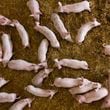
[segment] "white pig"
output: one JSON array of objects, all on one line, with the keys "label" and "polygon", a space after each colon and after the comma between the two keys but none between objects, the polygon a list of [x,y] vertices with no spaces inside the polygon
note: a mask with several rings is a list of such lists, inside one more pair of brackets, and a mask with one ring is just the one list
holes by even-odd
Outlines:
[{"label": "white pig", "polygon": [[29,0],[27,3],[27,5],[32,14],[29,16],[33,16],[35,20],[39,21],[40,17],[40,14],[42,14],[39,8],[39,4],[38,1],[34,0]]},{"label": "white pig", "polygon": [[57,91],[55,90],[45,89],[47,90],[39,88],[35,88],[35,87],[31,85],[27,85],[29,86],[25,87],[25,90],[32,94],[36,96],[43,97],[50,97],[50,99],[52,99],[54,95],[55,95]]},{"label": "white pig", "polygon": [[0,62],[2,62],[3,52],[2,46],[0,42]]},{"label": "white pig", "polygon": [[82,85],[83,81],[83,78],[75,78],[77,79],[73,78],[61,78],[59,77],[55,79],[53,84],[51,85],[55,85],[57,87],[70,88],[77,86]]},{"label": "white pig", "polygon": [[13,104],[9,109],[10,110],[23,110],[23,109],[27,104],[30,109],[31,105],[32,102],[34,100],[30,98],[24,98],[26,99],[22,99]]},{"label": "white pig", "polygon": [[9,61],[8,66],[8,68],[15,70],[23,70],[30,71],[34,70],[36,72],[40,69],[46,66],[45,62],[38,64],[31,63],[21,59],[17,59],[19,60],[13,60]]},{"label": "white pig", "polygon": [[69,89],[69,92],[73,95],[85,93],[91,90],[95,89],[96,91],[101,88],[101,84],[99,83],[89,81],[88,83],[84,84],[81,85],[83,86],[72,87],[74,88]]},{"label": "white pig", "polygon": [[110,45],[107,45],[103,44],[104,49],[103,52],[105,55],[109,55],[110,57]]},{"label": "white pig", "polygon": [[7,64],[11,58],[13,54],[13,47],[10,36],[8,34],[4,33],[3,34],[2,36],[1,36],[3,48],[3,57],[2,62],[4,67],[6,67]]},{"label": "white pig", "polygon": [[96,19],[95,17],[93,20],[93,21],[88,22],[82,25],[78,31],[78,33],[76,37],[76,42],[79,44],[81,44],[84,40],[88,32],[93,28],[101,25],[101,23],[99,23]]},{"label": "white pig", "polygon": [[74,59],[63,59],[59,61],[57,60],[59,59],[54,59],[55,63],[55,66],[59,68],[57,69],[61,69],[62,67],[63,66],[75,69],[81,69],[88,70],[88,68],[89,70],[88,65],[86,61],[82,61]]},{"label": "white pig", "polygon": [[45,70],[41,70],[38,74],[36,74],[32,80],[32,84],[36,86],[41,86],[44,79],[48,77],[48,75],[54,70],[52,69],[43,69]]},{"label": "white pig", "polygon": [[12,93],[0,92],[0,103],[13,102],[17,99],[18,99],[16,94],[14,93]]},{"label": "white pig", "polygon": [[6,80],[2,77],[0,77],[0,88],[7,84],[9,81],[10,80]]},{"label": "white pig", "polygon": [[0,15],[0,25],[5,26],[7,25],[10,26],[14,27],[14,25],[11,20],[2,15]]},{"label": "white pig", "polygon": [[83,95],[76,95],[75,98],[79,103],[91,103],[95,101],[101,100],[102,99],[108,95],[108,90],[105,88],[103,87],[97,90],[98,91],[94,90],[90,91],[91,92],[86,93]]},{"label": "white pig", "polygon": [[47,39],[43,39],[40,44],[39,48],[38,49],[38,60],[41,62],[46,62],[47,61],[46,56],[48,49],[49,43]]},{"label": "white pig", "polygon": [[61,37],[63,38],[61,39],[64,39],[70,42],[74,42],[73,41],[71,37],[70,32],[68,32],[64,25],[62,20],[60,18],[58,14],[54,13],[51,15],[51,20],[53,21],[54,25],[54,26],[58,32],[59,32]]},{"label": "white pig", "polygon": [[40,32],[41,33],[49,40],[52,47],[56,48],[60,48],[60,46],[59,42],[56,37],[56,36],[50,29],[45,26],[42,26],[38,23],[40,22],[36,22],[35,30]]},{"label": "white pig", "polygon": [[75,13],[79,13],[85,10],[89,11],[90,12],[91,12],[90,5],[88,1],[86,0],[83,1],[78,3],[70,4],[69,4],[62,6],[62,4],[63,3],[59,2],[58,3],[59,6],[57,11],[63,13],[71,13],[71,12]]},{"label": "white pig", "polygon": [[13,20],[13,22],[17,30],[22,41],[22,44],[24,47],[25,48],[30,46],[28,33],[27,32],[22,24],[19,24],[21,23],[17,20]]}]

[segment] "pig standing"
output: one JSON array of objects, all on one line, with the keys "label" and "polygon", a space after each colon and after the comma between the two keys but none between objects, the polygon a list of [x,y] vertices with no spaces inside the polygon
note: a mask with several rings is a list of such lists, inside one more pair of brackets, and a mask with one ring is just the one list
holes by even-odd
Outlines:
[{"label": "pig standing", "polygon": [[17,99],[16,94],[15,93],[11,93],[1,92],[0,95],[0,103],[13,102]]},{"label": "pig standing", "polygon": [[27,3],[27,5],[32,14],[30,16],[34,17],[35,20],[39,21],[40,19],[40,15],[42,14],[39,8],[39,4],[38,1],[34,0],[29,0]]},{"label": "pig standing", "polygon": [[32,80],[32,84],[36,86],[41,86],[43,82],[43,80],[49,76],[49,74],[54,70],[52,69],[43,69],[45,70],[41,70],[38,74],[36,74]]},{"label": "pig standing", "polygon": [[22,26],[18,20],[13,20],[13,22],[19,34],[22,41],[22,44],[24,47],[25,48],[30,46],[29,39],[29,38],[28,34],[23,25]]},{"label": "pig standing", "polygon": [[88,1],[86,0],[83,1],[78,3],[70,4],[62,6],[62,4],[63,3],[59,2],[58,3],[59,6],[57,11],[63,13],[71,13],[71,12],[75,13],[79,13],[85,10],[89,11],[90,13],[91,11],[90,6]]},{"label": "pig standing", "polygon": [[52,99],[54,95],[55,95],[57,91],[53,90],[48,90],[50,89],[47,90],[39,88],[35,88],[35,87],[31,85],[27,85],[29,86],[25,87],[25,90],[32,94],[36,96],[43,97],[50,97],[50,99]]},{"label": "pig standing", "polygon": [[38,64],[31,63],[21,59],[17,59],[19,60],[13,60],[9,61],[8,66],[8,68],[15,70],[23,70],[30,71],[34,70],[36,72],[40,69],[46,66],[47,64],[44,63],[46,62]]},{"label": "pig standing", "polygon": [[75,69],[81,69],[88,70],[88,68],[89,70],[88,65],[86,61],[82,61],[73,59],[63,59],[59,61],[58,60],[58,59],[53,60],[55,61],[55,66],[57,66],[59,70],[60,68],[61,70],[62,66],[63,66]]},{"label": "pig standing", "polygon": [[48,49],[49,43],[47,39],[43,39],[40,44],[39,48],[38,49],[38,60],[41,62],[46,62],[47,61],[46,56]]},{"label": "pig standing", "polygon": [[108,95],[108,90],[105,88],[103,87],[99,89],[96,91],[97,90],[93,90],[89,92],[82,95],[76,95],[75,98],[79,103],[91,103],[95,101],[101,100],[102,99]]},{"label": "pig standing", "polygon": [[60,34],[62,38],[63,39],[64,39],[70,42],[74,42],[73,41],[71,37],[70,32],[68,32],[63,23],[63,22],[58,15],[59,14],[53,13],[51,16],[51,20],[53,21],[54,25],[54,26],[56,29]]},{"label": "pig standing", "polygon": [[103,53],[106,55],[110,56],[110,45],[105,45],[104,43],[103,47],[104,47]]},{"label": "pig standing", "polygon": [[0,25],[5,26],[7,25],[10,26],[14,27],[14,25],[11,20],[2,15],[0,15]]},{"label": "pig standing", "polygon": [[41,33],[49,40],[52,47],[56,48],[60,48],[60,46],[59,42],[56,37],[56,36],[50,29],[45,26],[42,26],[38,23],[40,22],[36,22],[35,30],[39,31]]},{"label": "pig standing", "polygon": [[6,80],[2,77],[0,77],[0,88],[7,84],[9,81],[10,80]]},{"label": "pig standing", "polygon": [[78,31],[78,33],[76,37],[76,42],[79,44],[81,44],[84,40],[88,32],[93,28],[101,25],[96,19],[95,17],[93,20],[94,21],[88,22],[82,25]]},{"label": "pig standing", "polygon": [[3,57],[2,62],[4,67],[6,67],[7,64],[11,58],[13,54],[13,47],[10,36],[7,34],[3,33],[3,35],[1,36],[3,47]]},{"label": "pig standing", "polygon": [[22,99],[12,105],[9,109],[10,110],[23,110],[23,109],[27,104],[30,109],[31,105],[31,104],[33,100],[30,98],[24,98],[26,99]]}]

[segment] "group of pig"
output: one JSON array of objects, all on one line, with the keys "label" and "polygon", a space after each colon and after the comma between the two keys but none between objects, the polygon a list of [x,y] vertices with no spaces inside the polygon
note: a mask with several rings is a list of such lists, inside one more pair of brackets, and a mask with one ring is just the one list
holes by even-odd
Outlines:
[{"label": "group of pig", "polygon": [[[1,37],[2,41],[2,45],[0,45],[0,62],[2,62],[4,67],[8,66],[8,68],[15,70],[20,70],[33,71],[38,72],[32,80],[33,85],[29,85],[23,89],[36,96],[43,97],[50,97],[50,100],[57,92],[57,90],[44,89],[40,88],[39,88],[42,84],[45,78],[47,78],[49,75],[54,69],[48,67],[46,54],[47,54],[48,49],[49,45],[50,45],[55,48],[60,48],[60,44],[55,34],[48,27],[40,25],[40,16],[42,13],[40,10],[39,3],[35,0],[30,0],[27,2],[27,6],[31,12],[31,16],[35,19],[35,25],[34,29],[44,35],[47,38],[42,40],[38,49],[38,59],[40,63],[38,64],[31,63],[21,59],[11,60],[11,59],[13,55],[13,46],[10,35],[3,32],[1,32],[2,36]],[[57,77],[59,78],[55,78],[54,83],[50,85],[52,86],[65,88],[69,88],[69,90],[68,90],[76,100],[80,103],[92,103],[93,101],[97,101],[102,99],[107,96],[109,96],[109,91],[99,83],[97,82],[93,82],[87,79],[82,77],[74,78],[65,78]],[[77,3],[65,5],[63,6],[61,2],[58,2],[58,7],[56,11],[56,13],[52,13],[51,17],[51,21],[53,22],[55,28],[59,33],[62,39],[66,40],[69,42],[73,42],[71,35],[68,31],[64,25],[64,24],[60,17],[57,13],[79,13],[86,10],[90,12],[91,12],[90,5],[90,3],[86,0],[83,1],[78,3]],[[25,48],[30,46],[28,33],[27,32],[22,24],[17,20],[11,20],[6,17],[2,15],[0,15],[0,25],[5,26],[10,26],[15,27],[18,32],[22,42],[23,47]],[[61,59],[59,62],[57,58],[55,60],[54,58],[55,66],[59,69],[61,69],[64,65],[64,67],[68,67],[74,69],[78,69],[89,70],[89,67],[87,62],[82,60],[72,59]],[[88,22],[82,25],[80,29],[79,28],[78,33],[76,37],[76,42],[81,45],[85,38],[88,32],[93,28],[101,25],[94,17],[93,21]],[[30,98],[26,98],[20,100],[14,104],[12,106],[9,110],[21,110],[27,105],[31,108],[31,104],[34,99]],[[15,100],[20,98],[15,93],[11,93],[1,92],[0,95],[0,103],[10,102],[14,102]],[[105,45],[104,43],[103,48],[104,46],[103,53],[106,55],[110,55],[110,45]],[[107,97],[102,105],[102,108],[109,107],[110,107],[110,101],[108,97]],[[1,77],[0,80],[0,87],[1,87],[10,82]]]}]

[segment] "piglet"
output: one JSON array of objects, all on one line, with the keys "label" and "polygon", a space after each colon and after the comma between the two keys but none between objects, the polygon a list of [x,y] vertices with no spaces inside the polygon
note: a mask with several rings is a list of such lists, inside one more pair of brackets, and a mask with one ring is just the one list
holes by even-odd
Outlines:
[{"label": "piglet", "polygon": [[76,37],[76,42],[81,45],[85,38],[88,32],[93,28],[101,25],[101,23],[99,23],[96,19],[95,17],[93,20],[93,21],[88,22],[82,25],[78,31],[78,33]]},{"label": "piglet", "polygon": [[77,95],[73,97],[80,103],[91,103],[95,101],[98,101],[102,99],[108,95],[108,90],[105,88],[103,87],[99,89],[96,91],[97,90],[93,90],[82,95]]},{"label": "piglet", "polygon": [[2,62],[4,67],[6,67],[7,64],[10,60],[13,54],[13,47],[12,42],[10,37],[11,36],[5,33],[4,32],[2,36],[1,36],[3,48],[3,57]]},{"label": "piglet", "polygon": [[0,92],[0,103],[13,102],[17,99],[18,99],[16,94],[14,93],[12,93]]},{"label": "piglet", "polygon": [[46,56],[48,49],[49,43],[47,39],[43,39],[40,44],[39,48],[38,49],[38,60],[41,62],[46,62],[47,61]]},{"label": "piglet", "polygon": [[88,81],[88,83],[84,84],[83,84],[80,86],[74,87],[70,89],[69,88],[69,92],[73,95],[85,93],[91,90],[95,89],[96,91],[101,88],[102,85],[99,83]]},{"label": "piglet", "polygon": [[21,24],[20,23],[18,20],[13,20],[13,22],[17,30],[22,41],[22,44],[24,47],[25,48],[30,46],[29,40],[29,36],[23,25]]},{"label": "piglet", "polygon": [[103,53],[106,55],[110,56],[110,45],[107,45],[103,44],[104,50],[103,48]]},{"label": "piglet", "polygon": [[2,77],[0,77],[0,88],[7,84],[9,81],[10,80],[6,80]]},{"label": "piglet", "polygon": [[31,63],[21,59],[17,59],[19,60],[13,60],[9,61],[8,66],[8,68],[15,70],[20,70],[33,71],[34,70],[36,72],[40,69],[45,67],[47,64],[45,64],[45,62],[38,64]]},{"label": "piglet", "polygon": [[85,10],[89,11],[90,12],[91,12],[90,5],[88,1],[86,0],[83,1],[78,3],[70,4],[69,4],[62,6],[62,4],[63,3],[59,2],[58,3],[59,6],[57,11],[63,13],[71,13],[71,12],[75,13],[79,13]]},{"label": "piglet", "polygon": [[23,109],[27,104],[30,109],[31,105],[32,102],[34,100],[30,98],[24,98],[26,99],[22,99],[12,105],[9,109],[10,110],[23,110]]},{"label": "piglet", "polygon": [[58,59],[53,60],[55,61],[55,66],[59,68],[57,69],[61,69],[62,67],[62,66],[71,68],[76,69],[81,69],[88,70],[88,68],[89,70],[88,65],[86,61],[82,61],[74,59],[63,59],[59,61],[58,60]]},{"label": "piglet", "polygon": [[38,1],[34,0],[29,0],[27,3],[27,7],[28,7],[32,14],[30,16],[34,17],[35,20],[38,21],[40,20],[40,15],[42,14],[39,8],[39,4]]},{"label": "piglet", "polygon": [[58,14],[54,13],[51,15],[51,19],[54,24],[54,26],[58,32],[59,32],[61,37],[63,38],[61,39],[64,39],[70,42],[74,42],[73,41],[71,37],[70,32],[68,32],[64,25],[62,20],[60,18]]},{"label": "piglet", "polygon": [[40,22],[36,22],[35,30],[40,32],[41,33],[49,40],[52,47],[56,48],[60,48],[60,46],[59,42],[56,37],[56,36],[50,29],[45,26],[42,26],[38,23]]},{"label": "piglet", "polygon": [[34,86],[30,85],[29,84],[26,88],[25,86],[25,90],[30,93],[36,96],[41,97],[50,97],[50,99],[52,99],[54,95],[55,95],[57,91],[55,90],[45,89],[47,90],[39,88],[35,88]]},{"label": "piglet", "polygon": [[0,15],[0,25],[5,26],[7,25],[10,26],[14,27],[14,25],[11,20],[2,15]]},{"label": "piglet", "polygon": [[41,70],[38,74],[36,74],[32,80],[32,84],[36,86],[41,86],[43,82],[43,80],[49,76],[49,74],[54,70],[52,69],[43,69],[45,70]]},{"label": "piglet", "polygon": [[109,77],[108,80],[108,88],[109,94],[108,95],[104,100],[102,104],[101,108],[110,108],[110,69],[108,73],[109,74],[108,77]]}]

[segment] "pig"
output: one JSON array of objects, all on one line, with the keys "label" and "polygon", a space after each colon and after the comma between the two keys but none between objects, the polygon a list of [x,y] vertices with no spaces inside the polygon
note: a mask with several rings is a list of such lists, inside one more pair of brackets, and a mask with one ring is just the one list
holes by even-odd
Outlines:
[{"label": "pig", "polygon": [[54,95],[55,95],[57,91],[55,90],[46,89],[45,91],[45,89],[37,88],[32,85],[27,85],[29,86],[25,87],[25,90],[30,93],[36,96],[41,97],[50,97],[50,99],[52,99]]},{"label": "pig", "polygon": [[87,92],[95,89],[97,92],[99,88],[100,89],[102,86],[100,83],[88,81],[88,83],[84,84],[81,85],[83,86],[72,87],[74,88],[69,89],[69,92],[73,95],[85,93]]},{"label": "pig", "polygon": [[10,80],[6,80],[2,77],[0,77],[0,88],[7,84],[9,81]]},{"label": "pig", "polygon": [[67,88],[71,88],[77,86],[82,85],[83,81],[83,78],[75,78],[77,79],[73,78],[63,78],[57,77],[59,78],[55,78],[54,83],[51,85],[58,87]]},{"label": "pig", "polygon": [[2,46],[0,42],[0,62],[2,62],[3,52]]},{"label": "pig", "polygon": [[49,74],[54,70],[52,69],[46,69],[42,70],[37,74],[33,77],[32,82],[33,85],[37,86],[41,86],[43,82],[43,80],[49,76]]},{"label": "pig", "polygon": [[110,56],[110,45],[107,45],[103,44],[104,50],[103,48],[103,53],[106,55]]},{"label": "pig", "polygon": [[38,49],[38,58],[39,62],[46,62],[47,61],[46,56],[48,49],[49,43],[47,39],[43,39],[40,44],[39,48]]},{"label": "pig", "polygon": [[34,27],[36,31],[38,31],[44,35],[50,42],[51,46],[55,48],[60,48],[60,44],[56,37],[56,36],[50,29],[45,26],[41,26],[39,22],[36,22],[36,26]]},{"label": "pig", "polygon": [[101,108],[110,108],[110,69],[108,72],[109,76],[108,74],[108,88],[109,94],[108,95],[104,100],[102,104]]},{"label": "pig", "polygon": [[59,62],[58,59],[54,59],[55,65],[57,67],[59,68],[57,69],[61,69],[62,67],[63,66],[75,69],[80,69],[89,70],[89,69],[88,65],[86,61],[82,61],[74,59],[61,59]]},{"label": "pig", "polygon": [[83,41],[84,41],[87,34],[92,28],[97,27],[101,25],[101,23],[99,23],[96,19],[95,17],[93,20],[94,21],[90,21],[82,25],[78,31],[76,38],[76,42],[80,45],[81,45]]},{"label": "pig", "polygon": [[69,4],[62,6],[62,3],[60,2],[58,2],[59,8],[58,6],[57,12],[64,13],[69,13],[67,14],[72,13],[79,13],[85,10],[89,11],[90,12],[91,12],[90,5],[90,3],[86,0],[83,1],[78,3],[70,4]]},{"label": "pig", "polygon": [[13,20],[13,22],[18,32],[22,42],[22,44],[24,48],[29,47],[30,47],[29,38],[29,36],[23,25],[21,24],[20,23],[18,20]]},{"label": "pig", "polygon": [[10,60],[13,55],[13,47],[11,39],[9,34],[3,33],[3,35],[1,36],[3,48],[3,55],[2,62],[4,67],[6,67],[7,64]]},{"label": "pig", "polygon": [[8,26],[6,25],[13,27],[14,27],[14,25],[11,20],[2,15],[0,15],[0,25],[4,26]]},{"label": "pig", "polygon": [[15,70],[21,70],[32,71],[35,70],[33,71],[38,72],[39,69],[44,68],[47,64],[44,63],[46,62],[38,64],[31,63],[21,59],[16,59],[18,60],[13,60],[9,61],[8,66],[8,68]]},{"label": "pig", "polygon": [[9,109],[10,110],[23,110],[23,109],[27,104],[30,109],[31,105],[32,102],[34,100],[30,98],[24,98],[26,99],[22,99],[13,104]]},{"label": "pig", "polygon": [[0,103],[5,103],[10,102],[8,103],[13,102],[17,99],[18,99],[16,94],[14,93],[12,93],[0,92]]},{"label": "pig", "polygon": [[73,97],[80,103],[91,103],[95,101],[98,101],[102,99],[108,95],[108,90],[106,88],[102,87],[101,88],[96,91],[97,90],[93,90],[82,95],[77,95]]},{"label": "pig", "polygon": [[60,18],[58,14],[54,13],[51,15],[51,19],[54,24],[54,26],[58,32],[59,32],[61,37],[63,38],[61,39],[64,39],[70,42],[74,42],[73,41],[71,37],[70,32],[68,32],[64,25],[62,20]]},{"label": "pig", "polygon": [[38,21],[40,20],[40,16],[42,13],[39,8],[39,4],[38,1],[34,0],[29,0],[27,3],[27,7],[28,7],[32,14],[30,16],[34,17],[35,20]]}]

